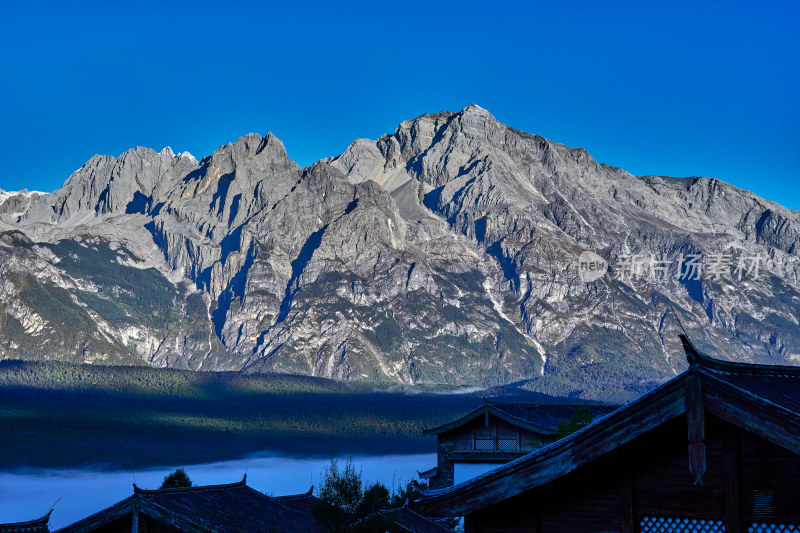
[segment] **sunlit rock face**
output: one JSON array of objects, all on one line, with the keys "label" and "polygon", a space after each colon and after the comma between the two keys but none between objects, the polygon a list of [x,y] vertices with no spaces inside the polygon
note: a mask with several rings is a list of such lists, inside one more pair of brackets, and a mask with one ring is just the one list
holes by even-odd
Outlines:
[{"label": "sunlit rock face", "polygon": [[94,156],[54,193],[0,193],[0,356],[151,365],[210,370],[277,371],[358,380],[464,383],[491,386],[515,382],[545,393],[617,400],[629,398],[684,369],[685,363],[677,336],[681,326],[702,346],[719,357],[743,361],[796,364],[800,361],[800,214],[715,179],[638,176],[596,162],[585,150],[572,148],[505,126],[477,105],[456,113],[444,112],[406,121],[378,140],[358,139],[341,155],[302,169],[290,160],[277,137],[248,134],[199,161],[189,154],[136,148],[116,157]]}]

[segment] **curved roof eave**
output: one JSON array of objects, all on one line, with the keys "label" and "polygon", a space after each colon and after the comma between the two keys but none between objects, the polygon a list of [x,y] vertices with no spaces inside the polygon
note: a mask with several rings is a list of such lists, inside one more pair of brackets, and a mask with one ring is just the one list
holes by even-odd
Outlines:
[{"label": "curved roof eave", "polygon": [[29,528],[34,528],[43,526],[48,524],[50,516],[53,511],[52,507],[46,514],[41,517],[34,519],[26,521],[10,523],[6,523],[0,524],[0,527],[9,529],[16,528],[22,529]]}]

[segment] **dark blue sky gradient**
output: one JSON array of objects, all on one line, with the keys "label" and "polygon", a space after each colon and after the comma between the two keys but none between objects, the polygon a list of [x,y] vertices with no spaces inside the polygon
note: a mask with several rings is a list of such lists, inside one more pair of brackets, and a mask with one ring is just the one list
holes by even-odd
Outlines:
[{"label": "dark blue sky gradient", "polygon": [[273,131],[286,145],[289,155],[302,166],[343,151],[353,139],[391,133],[399,122],[426,113],[478,103],[508,125],[569,145],[584,147],[598,160],[640,174],[713,176],[800,210],[800,188],[797,184],[800,101],[800,3],[670,2],[399,2],[361,3],[170,3],[4,2],[0,8],[0,52],[2,112],[0,189],[53,190],[95,153],[116,155],[136,145],[190,151],[199,158],[246,133]]}]

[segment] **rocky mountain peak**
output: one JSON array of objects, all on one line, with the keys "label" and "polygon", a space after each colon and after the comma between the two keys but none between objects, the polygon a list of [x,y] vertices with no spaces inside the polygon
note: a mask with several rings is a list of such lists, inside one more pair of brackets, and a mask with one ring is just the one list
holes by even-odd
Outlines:
[{"label": "rocky mountain peak", "polygon": [[[428,114],[401,123],[390,136],[356,140],[339,156],[320,160],[304,170],[288,158],[284,144],[271,133],[246,135],[198,161],[187,155],[138,147],[116,157],[94,156],[57,191],[46,195],[0,193],[0,310],[10,326],[0,329],[0,355],[35,358],[46,352],[91,361],[126,360],[132,352],[149,364],[215,370],[273,371],[403,383],[438,382],[496,385],[513,381],[542,392],[617,400],[628,398],[683,369],[674,311],[696,340],[721,356],[744,361],[800,363],[800,214],[714,179],[638,176],[597,162],[587,152],[508,127],[476,104],[457,111]],[[36,306],[45,296],[70,310],[75,332],[66,330],[51,306]],[[586,272],[583,257],[604,268]],[[697,263],[687,275],[688,257]]]},{"label": "rocky mountain peak", "polygon": [[246,156],[251,157],[257,154],[264,139],[257,133],[249,133],[236,140],[236,141],[225,146],[226,150],[229,147],[233,153],[246,155]]},{"label": "rocky mountain peak", "polygon": [[261,152],[265,151],[268,153],[272,154],[273,159],[289,159],[283,142],[271,132],[268,132],[266,136],[263,139],[258,151]]},{"label": "rocky mountain peak", "polygon": [[185,152],[181,152],[178,156],[180,158],[185,158],[195,163],[197,163],[197,159],[189,152],[187,151],[183,151]]},{"label": "rocky mountain peak", "polygon": [[299,168],[296,164],[289,159],[283,143],[274,134],[270,132],[264,137],[256,133],[250,133],[241,137],[234,142],[218,148],[211,157],[212,166],[216,158],[217,164],[225,159],[235,165],[250,159],[257,159],[261,165],[290,167]]},{"label": "rocky mountain peak", "polygon": [[476,104],[472,104],[462,109],[458,114],[463,118],[470,118],[495,124],[499,124],[496,118],[487,110]]}]

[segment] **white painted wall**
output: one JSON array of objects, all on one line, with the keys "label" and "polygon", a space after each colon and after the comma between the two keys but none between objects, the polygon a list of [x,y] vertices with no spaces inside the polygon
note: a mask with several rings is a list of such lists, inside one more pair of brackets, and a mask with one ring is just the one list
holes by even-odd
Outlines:
[{"label": "white painted wall", "polygon": [[503,465],[498,464],[476,463],[454,463],[454,482],[457,484]]}]

